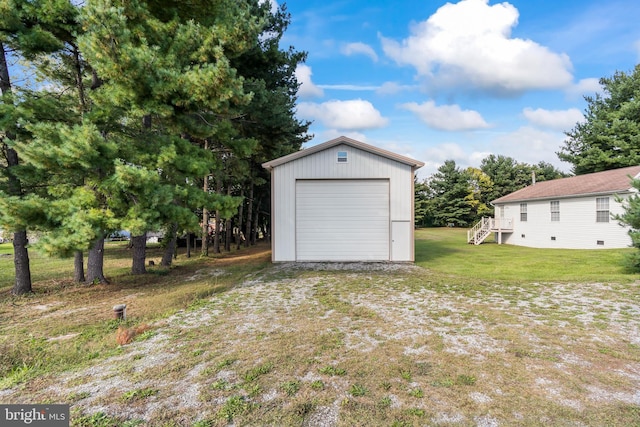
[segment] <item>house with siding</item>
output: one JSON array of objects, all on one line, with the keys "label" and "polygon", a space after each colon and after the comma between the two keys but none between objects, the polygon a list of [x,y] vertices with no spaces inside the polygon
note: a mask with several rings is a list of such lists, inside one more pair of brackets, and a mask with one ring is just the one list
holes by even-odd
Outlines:
[{"label": "house with siding", "polygon": [[485,218],[467,233],[469,243],[479,244],[493,232],[498,243],[541,248],[592,249],[623,248],[632,245],[627,226],[622,226],[614,219],[615,215],[624,213],[622,203],[617,201],[618,197],[623,200],[637,191],[631,186],[632,178],[640,178],[640,165],[536,183],[494,200],[495,218]]},{"label": "house with siding", "polygon": [[271,174],[272,262],[296,261],[359,261],[378,262],[382,261],[409,262],[414,261],[414,173],[425,163],[342,136],[326,142],[262,164]]}]

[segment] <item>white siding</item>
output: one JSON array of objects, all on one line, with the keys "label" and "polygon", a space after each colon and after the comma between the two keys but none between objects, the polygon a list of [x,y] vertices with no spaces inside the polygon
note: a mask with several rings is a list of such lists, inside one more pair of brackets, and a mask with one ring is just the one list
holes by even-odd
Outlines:
[{"label": "white siding", "polygon": [[[389,181],[389,221],[412,221],[413,177],[412,167],[385,157],[346,145],[340,144],[331,148],[276,166],[272,171],[272,209],[273,233],[272,248],[274,261],[296,261],[295,210],[296,179],[384,179]],[[337,151],[348,151],[348,163],[337,163]],[[398,261],[413,261],[413,239],[405,244],[410,246],[410,257],[406,259],[398,259]],[[404,231],[399,239],[406,239]]]},{"label": "white siding", "polygon": [[[632,243],[627,232],[628,228],[620,226],[618,222],[611,218],[608,223],[604,222],[596,222],[596,198],[605,196],[590,196],[575,198],[562,198],[527,202],[527,222],[522,222],[520,216],[520,202],[504,204],[504,217],[514,219],[514,233],[503,233],[503,243],[524,246],[542,248],[592,249],[606,249],[627,247]],[[551,221],[550,200],[559,200],[560,210],[560,221]],[[610,213],[615,215],[623,212],[621,204],[616,202],[613,195],[609,195],[609,203]],[[598,245],[598,241],[602,241],[604,245]]]}]

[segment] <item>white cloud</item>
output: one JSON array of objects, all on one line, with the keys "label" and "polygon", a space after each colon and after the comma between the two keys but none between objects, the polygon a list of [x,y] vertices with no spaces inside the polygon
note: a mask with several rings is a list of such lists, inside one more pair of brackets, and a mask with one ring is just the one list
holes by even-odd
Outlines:
[{"label": "white cloud", "polygon": [[322,103],[315,103],[303,102],[298,104],[297,111],[299,116],[306,119],[312,119],[320,121],[327,128],[353,131],[380,128],[388,125],[388,119],[383,117],[380,113],[369,101],[357,99],[344,101],[335,100]]},{"label": "white cloud", "polygon": [[378,56],[372,47],[364,43],[358,42],[350,43],[343,45],[341,49],[341,53],[348,56],[359,54],[363,54],[370,57],[374,62],[378,62]]},{"label": "white cloud", "polygon": [[298,64],[295,73],[297,80],[301,85],[298,91],[298,96],[304,99],[312,98],[317,97],[321,97],[325,94],[322,89],[314,84],[311,79],[312,72],[311,67],[304,64]]},{"label": "white cloud", "polygon": [[534,164],[544,161],[552,164],[565,172],[569,171],[570,165],[560,161],[556,154],[560,149],[565,139],[565,135],[561,132],[554,132],[544,131],[528,126],[524,126],[514,131],[500,135],[490,142],[490,150],[495,154],[502,154],[513,158],[519,162]]},{"label": "white cloud", "polygon": [[539,127],[547,128],[562,131],[567,131],[573,128],[577,122],[581,122],[584,121],[584,117],[580,110],[573,108],[566,110],[547,110],[538,108],[534,110],[530,108],[526,108],[522,111],[524,116],[530,123]]},{"label": "white cloud", "polygon": [[425,159],[425,166],[417,172],[420,179],[424,179],[435,173],[440,166],[447,160],[454,160],[459,168],[463,169],[470,166],[478,168],[483,160],[490,154],[509,156],[522,163],[536,164],[542,161],[547,162],[564,172],[570,172],[571,165],[560,161],[556,154],[564,143],[564,133],[544,131],[528,126],[524,126],[512,132],[497,134],[487,133],[488,139],[471,143],[467,141],[442,143],[435,146],[428,147],[421,152],[419,159]]},{"label": "white cloud", "polygon": [[454,160],[458,168],[465,168],[470,164],[469,161],[468,156],[460,145],[456,143],[443,143],[438,145],[427,147],[422,153],[420,158],[422,158],[425,166],[418,170],[418,176],[420,180],[430,177],[432,174],[436,173],[439,167],[443,165],[446,160]]},{"label": "white cloud", "polygon": [[324,89],[342,90],[347,91],[375,91],[379,89],[379,86],[366,86],[362,85],[342,84],[338,84],[334,85],[318,85],[319,88]]},{"label": "white cloud", "polygon": [[515,7],[506,2],[488,6],[488,0],[463,0],[455,4],[448,3],[437,10],[430,18],[413,26],[409,37],[400,42],[380,36],[384,53],[399,64],[414,66],[419,75],[434,80],[438,85],[469,86],[502,94],[516,93],[531,89],[547,89],[565,87],[572,82],[571,65],[568,55],[555,53],[531,40],[511,38],[511,31],[517,24],[519,14]]},{"label": "white cloud", "polygon": [[314,140],[319,143],[334,139],[343,136],[362,142],[367,142],[367,136],[360,132],[350,131],[346,131],[335,129],[328,129],[319,133]]},{"label": "white cloud", "polygon": [[412,90],[416,89],[416,86],[410,85],[401,85],[395,82],[384,82],[381,86],[377,88],[376,93],[382,95],[392,95],[407,90]]},{"label": "white cloud", "polygon": [[450,131],[461,131],[487,128],[489,126],[478,112],[473,110],[463,110],[457,105],[450,105],[436,106],[435,101],[428,101],[419,105],[415,102],[402,104],[401,108],[411,111],[430,127],[434,129]]},{"label": "white cloud", "polygon": [[597,93],[602,92],[602,87],[599,82],[599,78],[587,78],[581,80],[567,88],[566,92],[569,96],[576,97],[583,97],[586,95],[591,95]]}]

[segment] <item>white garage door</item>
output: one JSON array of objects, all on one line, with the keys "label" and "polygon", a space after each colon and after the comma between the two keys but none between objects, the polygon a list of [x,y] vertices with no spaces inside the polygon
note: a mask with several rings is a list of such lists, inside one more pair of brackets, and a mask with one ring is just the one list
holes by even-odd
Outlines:
[{"label": "white garage door", "polygon": [[296,185],[296,260],[301,261],[376,261],[389,260],[389,180],[297,180]]}]

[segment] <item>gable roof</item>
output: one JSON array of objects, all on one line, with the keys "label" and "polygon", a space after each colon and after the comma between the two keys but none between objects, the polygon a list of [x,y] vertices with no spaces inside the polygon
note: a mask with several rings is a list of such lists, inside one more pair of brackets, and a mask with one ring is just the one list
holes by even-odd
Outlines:
[{"label": "gable roof", "polygon": [[492,204],[521,201],[555,198],[564,198],[568,197],[618,193],[627,192],[632,188],[631,183],[631,178],[637,178],[640,174],[640,165],[623,168],[564,178],[547,181],[542,181],[519,190],[492,201]]},{"label": "gable roof", "polygon": [[309,155],[343,144],[384,157],[388,158],[407,165],[417,168],[424,166],[424,163],[410,158],[393,153],[344,136],[339,137],[314,146],[270,161],[262,164],[263,168],[270,170],[278,166]]}]

